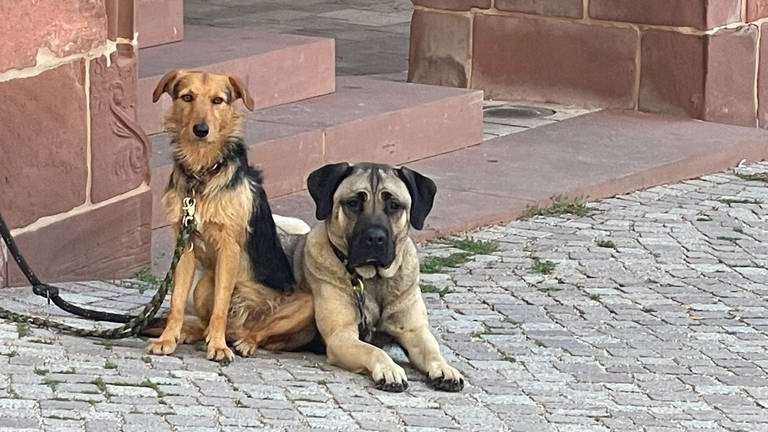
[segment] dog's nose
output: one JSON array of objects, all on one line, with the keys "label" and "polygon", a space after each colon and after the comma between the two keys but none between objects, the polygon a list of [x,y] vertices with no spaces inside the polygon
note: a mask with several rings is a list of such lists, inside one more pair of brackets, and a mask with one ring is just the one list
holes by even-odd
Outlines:
[{"label": "dog's nose", "polygon": [[375,248],[380,247],[386,244],[388,238],[388,234],[386,230],[380,227],[370,227],[366,232],[364,238],[367,246]]},{"label": "dog's nose", "polygon": [[207,136],[209,131],[209,126],[205,123],[198,123],[193,125],[193,133],[199,138],[203,138]]}]

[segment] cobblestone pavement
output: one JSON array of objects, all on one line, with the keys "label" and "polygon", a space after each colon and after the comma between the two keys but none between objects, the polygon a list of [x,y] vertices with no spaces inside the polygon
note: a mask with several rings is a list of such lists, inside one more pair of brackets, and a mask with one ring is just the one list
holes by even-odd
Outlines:
[{"label": "cobblestone pavement", "polygon": [[[768,244],[768,190],[763,183],[723,173],[592,203],[589,215],[539,217],[475,231],[470,237],[498,244],[496,252],[471,256],[465,264],[424,275],[423,284],[431,321],[448,359],[464,373],[468,384],[462,393],[448,394],[429,390],[420,375],[410,369],[411,388],[400,395],[373,390],[367,377],[327,366],[322,356],[301,353],[279,354],[265,353],[224,366],[205,360],[203,346],[182,346],[175,355],[163,357],[145,355],[145,340],[129,339],[112,342],[79,338],[7,323],[0,323],[0,430],[238,431],[256,427],[266,430],[397,430],[420,431],[455,430],[510,431],[768,431]],[[135,309],[153,294],[96,282],[69,286],[65,294],[75,301],[121,310]],[[3,306],[43,314],[53,311],[26,290],[1,290]],[[424,261],[458,252],[455,247],[437,242],[422,245]],[[745,172],[768,172],[768,163],[745,167]],[[400,361],[406,360],[396,347],[389,349]]]}]

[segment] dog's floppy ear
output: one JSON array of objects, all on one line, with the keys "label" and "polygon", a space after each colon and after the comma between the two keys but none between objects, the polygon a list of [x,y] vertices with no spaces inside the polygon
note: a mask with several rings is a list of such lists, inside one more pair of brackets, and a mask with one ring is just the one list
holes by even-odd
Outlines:
[{"label": "dog's floppy ear", "polygon": [[422,230],[425,220],[432,208],[435,194],[436,194],[436,185],[431,179],[421,174],[406,167],[402,167],[395,170],[397,174],[406,185],[412,201],[410,211],[410,223],[415,229]]},{"label": "dog's floppy ear", "polygon": [[173,96],[171,91],[172,85],[176,80],[177,76],[180,74],[181,70],[172,70],[164,75],[160,80],[156,86],[153,92],[153,97],[152,99],[153,103],[158,101],[162,94],[166,91],[169,95]]},{"label": "dog's floppy ear", "polygon": [[245,106],[249,111],[253,111],[254,107],[254,102],[250,94],[246,85],[238,78],[234,76],[228,75],[229,81],[232,86],[235,93],[235,99],[242,98]]},{"label": "dog's floppy ear", "polygon": [[323,220],[329,217],[333,207],[333,196],[341,181],[349,175],[352,170],[352,166],[344,161],[340,163],[326,165],[312,172],[307,179],[307,184],[308,190],[316,205],[316,219]]}]

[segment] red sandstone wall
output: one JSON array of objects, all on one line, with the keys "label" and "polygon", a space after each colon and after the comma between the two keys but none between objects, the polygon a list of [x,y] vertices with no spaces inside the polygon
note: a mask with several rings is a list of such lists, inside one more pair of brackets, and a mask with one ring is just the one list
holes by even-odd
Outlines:
[{"label": "red sandstone wall", "polygon": [[768,0],[413,0],[415,8],[412,23],[409,81],[483,89],[488,98],[515,100],[521,99],[598,107],[623,108],[684,115],[707,120],[747,126],[768,127],[768,45],[765,34],[768,21]]},{"label": "red sandstone wall", "polygon": [[[41,278],[54,281],[127,276],[149,262],[151,197],[148,185],[148,140],[135,120],[136,56],[133,44],[133,2],[129,0],[18,0],[0,2],[0,106],[0,209],[27,259]],[[7,250],[0,249],[0,286],[24,283],[19,271],[8,263]]]}]

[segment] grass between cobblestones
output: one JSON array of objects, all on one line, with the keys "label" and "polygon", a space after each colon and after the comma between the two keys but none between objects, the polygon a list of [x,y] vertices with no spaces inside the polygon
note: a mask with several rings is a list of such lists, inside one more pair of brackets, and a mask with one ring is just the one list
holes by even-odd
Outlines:
[{"label": "grass between cobblestones", "polygon": [[599,238],[596,242],[597,246],[601,247],[606,248],[616,249],[616,246],[614,242],[610,240],[600,239]]},{"label": "grass between cobblestones", "polygon": [[461,250],[461,252],[455,252],[445,257],[437,256],[430,256],[425,258],[421,264],[421,273],[437,273],[446,267],[455,268],[467,262],[473,255],[492,253],[498,249],[498,244],[492,241],[475,240],[469,237],[459,238],[447,239],[440,242]]},{"label": "grass between cobblestones", "polygon": [[19,339],[20,338],[31,335],[32,333],[28,324],[24,323],[16,323],[16,328],[18,335]]},{"label": "grass between cobblestones", "polygon": [[536,257],[533,257],[533,262],[530,268],[532,272],[545,275],[549,275],[553,272],[555,268],[555,264],[554,262]]},{"label": "grass between cobblestones", "polygon": [[753,181],[768,182],[768,172],[752,173],[748,173],[734,172],[734,175],[744,180]]},{"label": "grass between cobblestones", "polygon": [[588,206],[585,197],[581,196],[570,198],[562,194],[551,196],[551,204],[546,207],[541,207],[537,205],[530,205],[526,207],[520,219],[529,219],[538,216],[556,216],[566,214],[572,214],[578,216],[584,216],[596,210],[596,208]]},{"label": "grass between cobblestones", "polygon": [[421,289],[422,293],[434,293],[438,294],[441,298],[447,294],[453,293],[455,291],[449,287],[438,288],[432,284],[421,284]]}]

